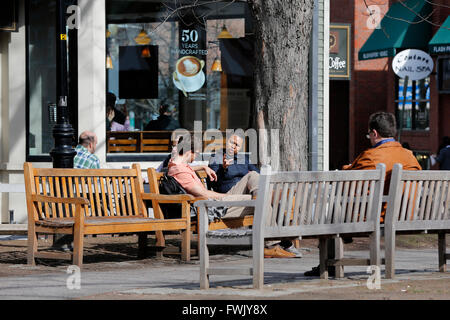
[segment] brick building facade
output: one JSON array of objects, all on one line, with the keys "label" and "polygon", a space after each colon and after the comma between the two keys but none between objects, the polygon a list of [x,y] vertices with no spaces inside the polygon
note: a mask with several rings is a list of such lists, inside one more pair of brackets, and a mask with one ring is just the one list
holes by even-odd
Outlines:
[{"label": "brick building facade", "polygon": [[[340,169],[343,164],[350,162],[362,151],[370,146],[366,138],[368,118],[371,113],[378,111],[396,112],[398,95],[397,77],[392,70],[392,57],[360,61],[358,57],[358,52],[374,31],[370,26],[369,16],[366,5],[376,4],[372,1],[352,0],[332,0],[330,4],[330,23],[346,23],[351,24],[351,80],[330,80],[330,169]],[[428,155],[436,153],[443,136],[450,136],[450,94],[439,93],[437,88],[436,55],[432,55],[434,62],[434,70],[430,76],[429,89],[429,127],[425,130],[401,130],[401,142],[407,142],[422,161],[424,168],[428,168]],[[439,27],[450,14],[450,8],[445,5],[446,0],[435,0],[430,2],[433,12],[429,19],[432,26],[431,37],[435,34]],[[384,17],[391,6],[398,1],[392,0],[377,6],[380,20]]]}]

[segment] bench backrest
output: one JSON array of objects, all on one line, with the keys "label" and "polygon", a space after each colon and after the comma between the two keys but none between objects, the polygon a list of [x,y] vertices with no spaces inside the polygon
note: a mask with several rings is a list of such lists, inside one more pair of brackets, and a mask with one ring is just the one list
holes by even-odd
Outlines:
[{"label": "bench backrest", "polygon": [[443,227],[445,223],[450,225],[450,171],[443,170],[435,171],[428,170],[416,171],[403,170],[401,164],[395,164],[392,171],[389,193],[389,197],[386,215],[386,223],[404,224],[417,225],[418,229],[431,229]]},{"label": "bench backrest", "polygon": [[75,211],[74,205],[49,203],[32,205],[30,195],[41,195],[62,198],[82,197],[88,199],[90,204],[82,207],[85,217],[115,216],[148,216],[140,194],[144,193],[140,166],[134,163],[131,169],[63,169],[33,168],[31,163],[24,163],[24,170],[25,185],[27,196],[28,213],[33,215],[35,220],[54,218],[72,218]]},{"label": "bench backrest", "polygon": [[379,226],[381,204],[385,175],[385,164],[379,164],[376,170],[344,171],[314,172],[280,172],[271,174],[269,166],[262,168],[255,212],[264,213],[255,215],[256,230],[263,230],[264,238],[283,236],[303,236],[335,233],[370,232]]}]

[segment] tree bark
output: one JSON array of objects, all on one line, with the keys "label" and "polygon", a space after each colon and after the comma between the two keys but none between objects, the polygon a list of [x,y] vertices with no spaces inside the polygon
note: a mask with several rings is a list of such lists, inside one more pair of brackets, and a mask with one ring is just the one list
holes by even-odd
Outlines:
[{"label": "tree bark", "polygon": [[[257,117],[255,126],[259,129],[266,129],[268,139],[263,138],[260,142],[271,157],[270,163],[273,170],[308,170],[308,145],[309,65],[309,56],[312,31],[313,8],[314,0],[250,0],[249,4],[253,14],[255,23],[255,57],[256,61],[255,74],[255,113]],[[270,133],[271,129],[279,129],[279,146],[274,145],[268,140],[273,140]],[[279,156],[279,163],[275,158]]]}]

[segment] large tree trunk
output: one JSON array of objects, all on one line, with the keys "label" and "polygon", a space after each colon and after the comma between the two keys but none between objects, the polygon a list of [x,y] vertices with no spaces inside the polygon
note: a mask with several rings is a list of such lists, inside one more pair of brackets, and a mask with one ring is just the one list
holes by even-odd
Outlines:
[{"label": "large tree trunk", "polygon": [[[313,4],[315,0],[250,0],[249,4],[252,10],[255,21],[256,47],[255,94],[255,105],[257,117],[257,128],[266,130],[279,129],[279,144],[272,138],[272,143],[266,139],[261,141],[271,158],[270,164],[274,170],[308,170],[308,125],[309,83],[308,68],[309,54],[312,32]],[[279,156],[279,164],[275,158]]]}]

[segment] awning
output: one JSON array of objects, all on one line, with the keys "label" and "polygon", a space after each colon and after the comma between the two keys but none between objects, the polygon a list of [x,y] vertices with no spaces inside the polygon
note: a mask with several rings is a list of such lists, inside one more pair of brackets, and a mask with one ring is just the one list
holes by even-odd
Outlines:
[{"label": "awning", "polygon": [[408,0],[394,3],[389,9],[385,16],[381,20],[379,28],[374,30],[371,35],[360,50],[358,56],[359,60],[365,60],[389,57],[392,57],[404,49],[426,49],[431,36],[431,26],[428,22],[424,21],[430,14],[432,9],[429,1],[423,0]]},{"label": "awning", "polygon": [[447,18],[438,30],[429,43],[429,53],[431,54],[435,54],[450,53],[450,16],[447,17]]}]

